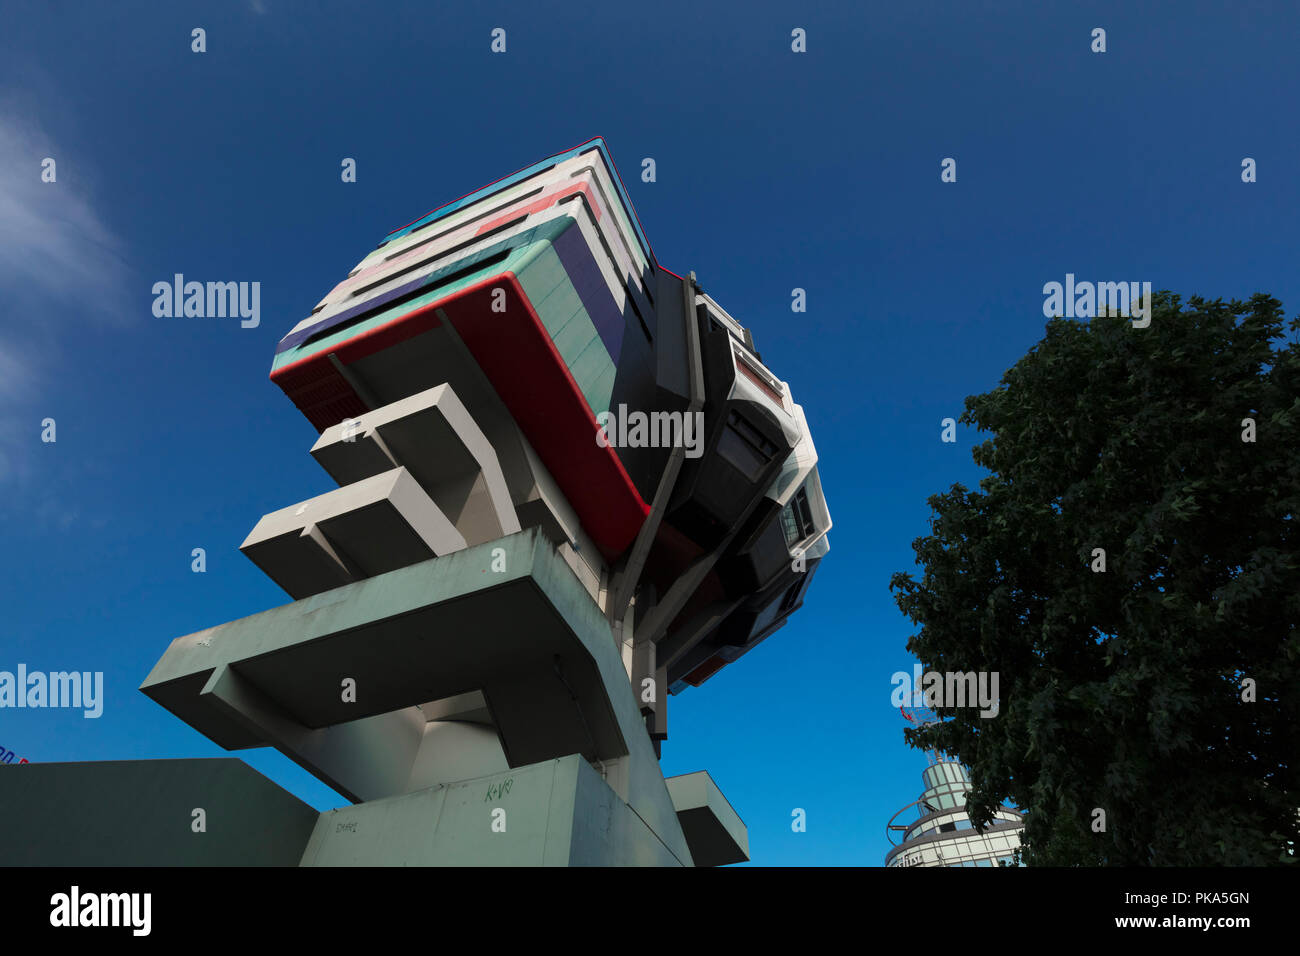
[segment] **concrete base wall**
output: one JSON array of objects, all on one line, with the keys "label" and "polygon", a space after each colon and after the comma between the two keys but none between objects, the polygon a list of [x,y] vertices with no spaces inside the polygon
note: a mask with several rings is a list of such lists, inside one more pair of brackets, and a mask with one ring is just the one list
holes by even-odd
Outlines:
[{"label": "concrete base wall", "polygon": [[[33,764],[0,769],[0,866],[570,866],[680,866],[692,863],[675,855],[582,757],[576,754],[472,779],[320,813],[235,758]],[[195,809],[204,810],[206,832],[194,832]]]},{"label": "concrete base wall", "polygon": [[[236,758],[30,764],[0,768],[0,866],[295,866],[299,861],[319,816],[317,811]],[[206,832],[195,832],[196,809],[202,809]]]},{"label": "concrete base wall", "polygon": [[688,866],[691,860],[679,860],[583,758],[576,754],[491,775],[322,813],[301,861],[306,866]]}]

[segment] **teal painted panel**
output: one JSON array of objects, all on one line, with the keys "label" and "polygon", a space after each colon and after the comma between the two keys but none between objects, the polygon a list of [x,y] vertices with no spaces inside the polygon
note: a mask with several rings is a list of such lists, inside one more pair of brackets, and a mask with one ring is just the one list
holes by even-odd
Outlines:
[{"label": "teal painted panel", "polygon": [[603,350],[597,331],[584,311],[575,315],[553,339],[557,350],[572,374],[574,365],[580,357],[594,343]]},{"label": "teal painted panel", "polygon": [[[518,279],[548,333],[553,337],[558,328],[557,319],[563,324],[573,313],[573,307],[564,307],[564,287],[572,288],[562,264],[552,248],[534,257],[527,267],[516,273]],[[548,309],[546,302],[552,303]],[[576,303],[576,291],[573,297]]]},{"label": "teal painted panel", "polygon": [[[531,263],[517,274],[553,341],[594,415],[608,410],[617,370],[614,358],[609,355],[597,329],[583,306],[580,297],[557,254],[551,248],[538,253]],[[558,318],[572,308],[565,320]]]},{"label": "teal painted panel", "polygon": [[611,362],[607,369],[600,373],[591,387],[591,398],[588,402],[595,402],[593,409],[609,410],[617,371],[616,366]]},{"label": "teal painted panel", "polygon": [[551,156],[490,184],[453,202],[441,206],[415,221],[388,234],[384,240],[385,245],[417,230],[423,225],[446,218],[454,212],[490,195],[501,192],[538,172],[595,149],[608,172],[608,177],[624,207],[619,213],[619,218],[628,234],[637,239],[646,257],[650,257],[649,244],[634,215],[627,215],[633,208],[630,199],[618,175],[603,139],[597,137],[572,149]]},{"label": "teal painted panel", "polygon": [[[599,334],[585,309],[578,293],[552,246],[540,252],[527,267],[516,273],[529,298],[561,355],[569,365],[586,346],[587,340],[580,335],[588,326],[593,334]],[[576,321],[581,323],[576,329],[570,325]],[[575,352],[575,335],[579,336]]]},{"label": "teal painted panel", "polygon": [[[411,300],[383,310],[361,322],[323,336],[307,345],[303,343],[278,352],[273,363],[273,371],[309,356],[317,355],[350,339],[430,303],[457,293],[494,273],[511,271],[517,275],[529,266],[539,254],[550,250],[550,240],[574,224],[568,216],[543,223],[535,228],[510,239],[440,265],[436,273],[448,274],[499,254],[505,246],[511,249],[505,261],[479,271]],[[309,327],[284,338],[299,337],[305,339],[316,333]]]},{"label": "teal painted panel", "polygon": [[[571,304],[568,294],[552,293],[549,299],[551,305],[547,312],[554,316],[554,329],[547,327],[553,342],[563,336],[572,323],[579,322],[579,329],[584,325],[591,325],[590,319],[579,301],[571,312],[565,312]],[[576,300],[577,296],[570,285],[568,292],[572,292],[572,297]]]},{"label": "teal painted panel", "polygon": [[[355,325],[350,325],[309,344],[277,354],[273,366],[274,370],[311,355],[319,354],[361,334],[440,299],[453,295],[491,275],[511,270],[520,261],[526,257],[527,247],[513,251],[505,261],[486,267],[445,286],[396,306],[384,310],[363,322]],[[472,266],[472,262],[456,262],[457,267]]]},{"label": "teal painted panel", "polygon": [[595,339],[570,365],[570,370],[578,386],[595,415],[608,410],[609,393],[601,394],[596,387],[602,376],[615,368],[598,334]]}]

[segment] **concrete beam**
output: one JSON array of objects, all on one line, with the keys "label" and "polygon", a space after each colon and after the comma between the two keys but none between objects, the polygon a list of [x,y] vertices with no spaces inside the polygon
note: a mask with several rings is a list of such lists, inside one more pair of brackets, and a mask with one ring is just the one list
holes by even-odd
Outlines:
[{"label": "concrete beam", "polygon": [[443,384],[374,410],[355,419],[345,420],[325,430],[310,452],[340,485],[347,485],[403,465],[470,544],[477,544],[521,530],[495,450],[449,384]]},{"label": "concrete beam", "polygon": [[239,549],[296,600],[466,547],[466,541],[405,468],[399,467],[263,516]]},{"label": "concrete beam", "polygon": [[[423,741],[413,739],[421,704],[482,690],[509,766],[515,767],[574,753],[610,768],[611,786],[682,860],[689,858],[651,743],[607,621],[572,571],[538,528],[370,578],[173,641],[140,689],[185,722],[227,748],[272,744],[351,799],[373,799],[412,787]],[[355,699],[341,692],[345,678],[355,683]]]},{"label": "concrete beam", "polygon": [[749,861],[747,828],[706,771],[667,778],[667,784],[696,866],[717,866]]}]

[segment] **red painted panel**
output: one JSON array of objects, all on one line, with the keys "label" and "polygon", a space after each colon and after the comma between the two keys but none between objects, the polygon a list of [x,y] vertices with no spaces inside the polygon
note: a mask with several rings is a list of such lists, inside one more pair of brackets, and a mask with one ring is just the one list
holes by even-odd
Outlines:
[{"label": "red painted panel", "polygon": [[628,548],[651,510],[637,491],[613,448],[601,448],[596,439],[599,428],[595,416],[513,273],[507,273],[493,284],[507,289],[506,312],[494,313],[490,307],[490,290],[482,289],[475,295],[461,296],[444,307],[446,314],[577,513],[582,524],[608,559]]},{"label": "red painted panel", "polygon": [[692,686],[698,687],[705,681],[723,667],[727,662],[719,656],[715,655],[704,662],[683,678],[684,681]]},{"label": "red painted panel", "polygon": [[[650,510],[636,489],[613,448],[603,448],[595,441],[599,428],[594,415],[513,273],[507,272],[483,280],[446,298],[436,300],[340,344],[273,372],[271,376],[319,430],[364,413],[366,407],[327,358],[331,350],[345,366],[439,325],[435,311],[443,310],[575,510],[584,528],[608,559],[618,555],[631,544]],[[505,312],[491,311],[492,291],[498,287],[506,291]]]},{"label": "red painted panel", "polygon": [[763,379],[739,356],[734,358],[736,369],[780,407],[784,408],[782,396],[776,392],[768,382]]},{"label": "red painted panel", "polygon": [[599,221],[601,213],[589,185],[585,183],[575,183],[575,184],[547,193],[535,201],[524,206],[510,209],[497,218],[489,221],[477,229],[474,234],[479,235],[526,215],[549,208],[568,196],[580,193],[584,194],[595,218]]}]

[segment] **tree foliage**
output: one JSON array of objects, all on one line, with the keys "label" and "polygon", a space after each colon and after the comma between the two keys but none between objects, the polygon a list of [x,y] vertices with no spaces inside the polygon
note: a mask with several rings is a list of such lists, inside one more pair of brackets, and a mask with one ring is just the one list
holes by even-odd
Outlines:
[{"label": "tree foliage", "polygon": [[[975,492],[958,484],[931,499],[931,533],[912,542],[923,576],[896,573],[890,583],[898,606],[920,629],[907,645],[928,670],[1000,672],[1001,709],[995,718],[979,718],[977,708],[938,708],[942,723],[904,733],[909,744],[946,751],[970,767],[973,785],[967,810],[981,824],[1002,801],[1026,809],[1023,861],[1031,865],[1254,865],[1293,861],[1286,848],[1300,841],[1296,767],[1300,744],[1300,548],[1300,344],[1286,339],[1281,303],[1265,294],[1229,303],[1156,294],[1150,327],[1140,330],[1121,317],[1048,321],[1045,337],[986,394],[967,398],[961,421],[993,435],[973,450],[975,462],[990,472]],[[1242,701],[1245,678],[1255,681],[1255,702]],[[1105,572],[1093,571],[1096,548],[1105,549]],[[1255,442],[1242,441],[1247,417],[1255,422]],[[1105,831],[1093,828],[1097,808],[1105,812]]]}]

